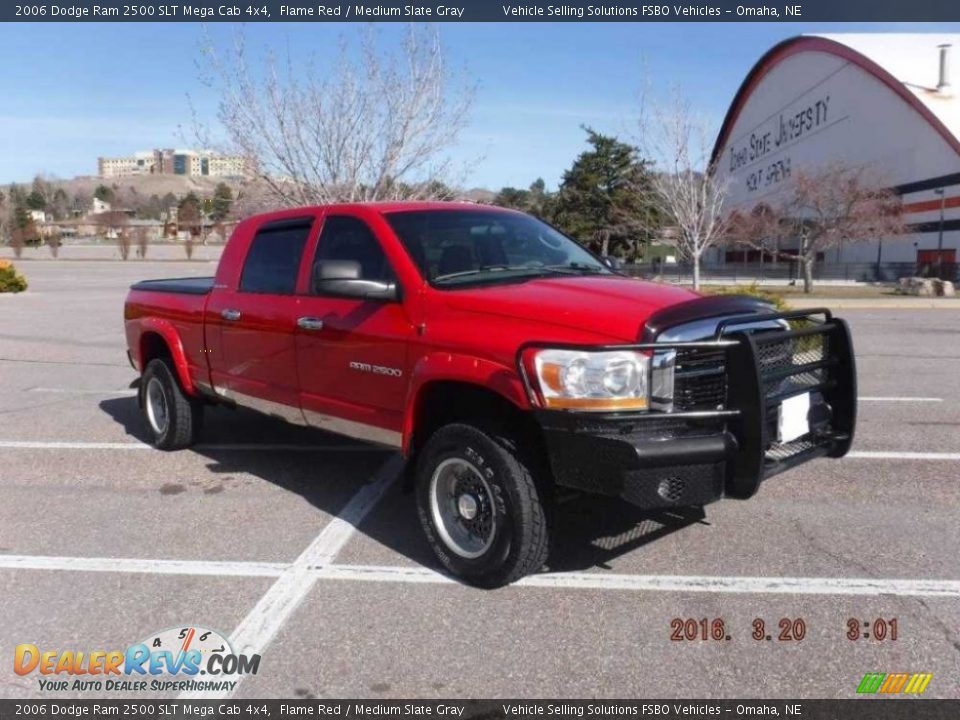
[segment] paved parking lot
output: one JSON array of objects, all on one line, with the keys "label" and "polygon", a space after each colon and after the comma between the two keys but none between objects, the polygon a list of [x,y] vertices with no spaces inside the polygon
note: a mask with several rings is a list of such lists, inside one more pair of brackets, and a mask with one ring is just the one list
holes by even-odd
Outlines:
[{"label": "paved parking lot", "polygon": [[[619,503],[587,498],[563,506],[548,572],[506,589],[485,592],[462,586],[438,574],[414,515],[413,500],[394,482],[400,464],[392,454],[341,438],[298,429],[243,411],[210,411],[202,446],[188,452],[162,453],[146,447],[132,387],[136,375],[125,362],[121,312],[126,285],[143,277],[213,273],[204,263],[22,263],[32,288],[23,295],[0,298],[0,697],[41,696],[35,677],[17,677],[11,665],[14,645],[25,642],[58,649],[123,648],[157,630],[190,624],[216,629],[263,657],[260,672],[237,687],[235,697],[691,697],[851,697],[865,672],[933,672],[925,697],[960,697],[960,314],[950,310],[847,310],[858,353],[861,395],[859,432],[853,456],[838,462],[817,461],[769,482],[751,502],[726,501],[700,512],[646,514]],[[672,619],[723,619],[727,640],[671,641]],[[897,620],[898,640],[846,639],[849,618]],[[804,639],[778,641],[780,619],[804,622]],[[771,640],[750,638],[756,618],[764,618]]]}]

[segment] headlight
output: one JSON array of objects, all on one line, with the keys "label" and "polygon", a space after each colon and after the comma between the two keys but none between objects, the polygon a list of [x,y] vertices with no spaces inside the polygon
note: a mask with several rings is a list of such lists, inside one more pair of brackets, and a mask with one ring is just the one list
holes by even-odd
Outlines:
[{"label": "headlight", "polygon": [[648,408],[649,357],[641,353],[630,351],[615,351],[595,352],[548,349],[535,352],[534,367],[545,407],[553,409],[576,409],[602,411],[635,410]]}]

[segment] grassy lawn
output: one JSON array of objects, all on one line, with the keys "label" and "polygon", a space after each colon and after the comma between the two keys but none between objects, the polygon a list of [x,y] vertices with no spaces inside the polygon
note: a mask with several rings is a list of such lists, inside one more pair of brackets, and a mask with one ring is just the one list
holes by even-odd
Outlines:
[{"label": "grassy lawn", "polygon": [[[871,285],[851,286],[818,285],[814,283],[813,292],[805,297],[842,298],[860,298],[904,297],[896,292],[893,286],[875,286]],[[780,296],[786,299],[804,296],[802,283],[796,286],[759,286],[764,294]],[[701,284],[702,292],[709,293],[719,292],[732,293],[736,292],[738,286]],[[743,285],[742,292],[750,294],[752,289],[750,285]]]}]

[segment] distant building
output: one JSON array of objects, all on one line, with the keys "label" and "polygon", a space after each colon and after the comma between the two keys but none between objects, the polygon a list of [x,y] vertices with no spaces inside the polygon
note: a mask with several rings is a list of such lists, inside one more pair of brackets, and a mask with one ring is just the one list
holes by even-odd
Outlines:
[{"label": "distant building", "polygon": [[111,210],[111,205],[110,203],[95,197],[92,200],[91,214],[98,214],[108,212]]},{"label": "distant building", "polygon": [[[835,162],[877,171],[902,198],[909,234],[883,244],[883,238],[864,238],[825,252],[824,263],[915,263],[919,267],[942,263],[957,264],[960,245],[960,98],[951,87],[952,47],[960,47],[960,35],[904,34],[797,36],[775,45],[753,66],[732,102],[717,139],[713,155],[719,177],[729,183],[728,208],[746,213],[762,204],[772,205],[791,191],[793,180],[800,171],[812,172]],[[704,259],[709,264],[738,260],[747,253],[715,247]],[[780,250],[796,252],[797,240]]]},{"label": "distant building", "polygon": [[103,178],[111,178],[155,174],[192,176],[197,177],[243,177],[246,173],[246,162],[242,156],[220,154],[210,150],[174,149],[168,148],[149,151],[139,151],[130,156],[109,158],[103,157],[98,158],[98,175]]}]

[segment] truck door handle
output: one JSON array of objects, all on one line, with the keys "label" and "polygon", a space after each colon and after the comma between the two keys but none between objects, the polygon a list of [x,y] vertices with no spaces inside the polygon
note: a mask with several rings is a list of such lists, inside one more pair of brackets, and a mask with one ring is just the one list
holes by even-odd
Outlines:
[{"label": "truck door handle", "polygon": [[323,320],[315,317],[300,317],[297,321],[297,326],[306,330],[321,330],[324,325]]},{"label": "truck door handle", "polygon": [[224,320],[233,321],[239,320],[241,316],[241,312],[239,310],[231,309],[225,309],[221,311],[221,316]]}]

